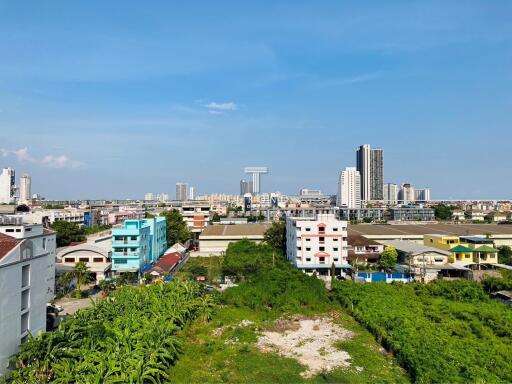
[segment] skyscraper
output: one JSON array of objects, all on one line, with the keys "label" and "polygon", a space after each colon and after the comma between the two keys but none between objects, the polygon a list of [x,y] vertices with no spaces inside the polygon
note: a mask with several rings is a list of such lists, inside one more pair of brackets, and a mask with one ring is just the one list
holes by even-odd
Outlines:
[{"label": "skyscraper", "polygon": [[361,208],[361,193],[360,189],[361,185],[361,180],[359,171],[354,167],[348,167],[341,171],[338,183],[337,205],[341,207],[354,208]]},{"label": "skyscraper", "polygon": [[181,201],[185,201],[188,199],[189,189],[188,184],[186,183],[179,182],[177,183],[176,184],[176,200]]},{"label": "skyscraper", "polygon": [[16,197],[15,178],[15,170],[11,168],[4,168],[0,176],[0,204],[10,204],[14,202]]},{"label": "skyscraper", "polygon": [[240,195],[243,196],[248,193],[252,194],[253,192],[253,185],[252,181],[241,180],[240,183]]},{"label": "skyscraper", "polygon": [[257,194],[261,193],[260,188],[260,184],[261,174],[268,174],[270,170],[266,167],[245,167],[244,172],[248,174],[252,174],[253,179],[252,184],[252,193]]},{"label": "skyscraper", "polygon": [[19,203],[22,204],[27,204],[31,199],[31,177],[26,174],[20,177],[19,198]]},{"label": "skyscraper", "polygon": [[372,150],[370,144],[361,145],[357,150],[356,155],[356,170],[359,171],[361,180],[361,201],[379,200],[383,200],[384,196],[383,195],[383,149],[377,148]]},{"label": "skyscraper", "polygon": [[399,200],[402,204],[406,204],[413,203],[415,202],[416,195],[415,192],[415,187],[409,183],[401,184],[401,188],[399,192]]},{"label": "skyscraper", "polygon": [[415,192],[415,200],[418,202],[429,202],[431,199],[431,189],[429,188],[423,188],[421,189],[416,189]]},{"label": "skyscraper", "polygon": [[398,203],[398,199],[399,189],[398,185],[393,183],[385,183],[383,187],[383,199],[386,203],[391,205],[395,205]]},{"label": "skyscraper", "polygon": [[195,198],[195,187],[190,187],[189,190],[188,200],[194,200]]}]

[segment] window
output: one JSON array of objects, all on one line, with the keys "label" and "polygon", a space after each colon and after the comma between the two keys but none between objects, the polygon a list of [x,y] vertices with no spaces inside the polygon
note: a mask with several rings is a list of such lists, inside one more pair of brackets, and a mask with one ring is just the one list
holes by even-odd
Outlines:
[{"label": "window", "polygon": [[137,236],[132,236],[131,235],[130,240],[135,241],[137,240]]},{"label": "window", "polygon": [[335,242],[339,241],[338,240],[338,238],[333,238],[332,240]]},{"label": "window", "polygon": [[311,228],[307,227],[306,229],[305,227],[305,231],[309,232],[310,230],[311,232]]},{"label": "window", "polygon": [[6,232],[14,232],[14,229],[13,228],[10,228],[6,229]]},{"label": "window", "polygon": [[18,228],[17,227],[16,232],[20,233],[18,232],[21,232],[21,230],[22,229]]},{"label": "window", "polygon": [[30,281],[30,265],[26,265],[22,267],[22,288],[26,287],[29,285]]},{"label": "window", "polygon": [[93,262],[99,262],[99,263],[103,262],[103,258],[99,257],[94,257],[93,260]]},{"label": "window", "polygon": [[306,247],[306,251],[311,251],[311,248],[310,247]]},{"label": "window", "polygon": [[336,228],[333,228],[333,231],[336,232],[338,231],[338,228],[334,227]]},{"label": "window", "polygon": [[47,250],[46,249],[46,240],[48,239],[44,238],[43,239],[43,246],[42,244],[43,249]]},{"label": "window", "polygon": [[21,295],[21,311],[23,311],[29,307],[29,292],[30,290],[26,289],[28,290],[23,291]]},{"label": "window", "polygon": [[308,242],[312,240],[310,238],[306,238],[306,242],[307,240]]},{"label": "window", "polygon": [[67,263],[73,263],[75,262],[75,258],[71,257],[66,257],[68,258],[64,258],[64,262]]},{"label": "window", "polygon": [[32,228],[27,228],[26,227],[25,232],[31,232]]},{"label": "window", "polygon": [[323,242],[325,242],[325,237],[319,237],[319,241],[322,243]]},{"label": "window", "polygon": [[127,264],[127,260],[125,259],[118,259],[114,260],[115,262],[115,264]]},{"label": "window", "polygon": [[134,252],[138,249],[135,247],[134,247],[130,248],[131,253],[132,252]]},{"label": "window", "polygon": [[299,252],[301,250],[301,246],[298,246],[297,249]]},{"label": "window", "polygon": [[325,262],[325,257],[319,257],[319,260],[320,264],[324,264]]},{"label": "window", "polygon": [[333,258],[333,261],[336,262],[338,261],[338,258]]},{"label": "window", "polygon": [[325,233],[325,227],[319,227],[319,233]]},{"label": "window", "polygon": [[320,246],[319,249],[319,251],[325,251],[325,247],[324,246]]},{"label": "window", "polygon": [[335,247],[334,246],[333,251],[338,251],[338,249],[339,248]]},{"label": "window", "polygon": [[121,241],[123,240],[123,236],[114,236],[114,240],[117,241]]},{"label": "window", "polygon": [[89,258],[85,257],[80,257],[79,260],[81,262],[89,262]]},{"label": "window", "polygon": [[309,262],[311,261],[311,258],[306,258],[306,261]]},{"label": "window", "polygon": [[29,312],[25,313],[21,316],[21,334],[23,334],[27,332],[29,328]]}]

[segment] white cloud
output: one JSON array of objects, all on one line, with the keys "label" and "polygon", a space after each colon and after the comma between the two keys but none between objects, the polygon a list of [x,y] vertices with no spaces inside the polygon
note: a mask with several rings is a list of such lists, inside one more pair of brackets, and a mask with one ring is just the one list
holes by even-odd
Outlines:
[{"label": "white cloud", "polygon": [[338,86],[343,85],[361,83],[371,81],[379,78],[379,73],[369,73],[367,74],[357,75],[352,77],[334,78],[319,82],[315,85],[322,87]]},{"label": "white cloud", "polygon": [[220,103],[215,102],[211,102],[204,106],[210,110],[225,111],[233,111],[238,109],[238,105],[236,103],[232,102]]},{"label": "white cloud", "polygon": [[3,157],[14,156],[21,162],[28,162],[50,168],[77,168],[85,164],[81,162],[70,159],[67,155],[47,155],[42,158],[36,158],[31,156],[27,147],[24,147],[16,150],[8,150],[1,147],[0,151]]}]

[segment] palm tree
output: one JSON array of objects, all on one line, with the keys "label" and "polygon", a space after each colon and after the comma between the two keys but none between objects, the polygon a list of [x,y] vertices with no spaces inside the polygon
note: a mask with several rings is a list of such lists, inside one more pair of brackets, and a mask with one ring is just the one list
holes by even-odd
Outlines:
[{"label": "palm tree", "polygon": [[70,273],[73,278],[76,279],[77,289],[80,293],[81,289],[81,285],[88,283],[91,279],[92,275],[89,269],[85,263],[81,261],[77,263],[76,264],[73,269]]},{"label": "palm tree", "polygon": [[65,296],[69,290],[69,288],[72,281],[73,277],[69,272],[66,272],[59,275],[58,281],[59,291],[60,289]]}]

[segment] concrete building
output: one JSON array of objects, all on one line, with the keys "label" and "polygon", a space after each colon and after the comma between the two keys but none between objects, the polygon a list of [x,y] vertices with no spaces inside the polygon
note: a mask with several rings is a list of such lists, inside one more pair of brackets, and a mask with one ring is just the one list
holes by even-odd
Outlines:
[{"label": "concrete building", "polygon": [[397,184],[391,183],[385,183],[383,187],[383,198],[385,203],[389,205],[397,205],[398,203],[399,187]]},{"label": "concrete building", "polygon": [[419,189],[416,189],[415,192],[415,201],[418,202],[422,203],[426,203],[431,201],[431,189],[429,188],[423,188]]},{"label": "concrete building", "polygon": [[435,221],[435,213],[434,209],[430,208],[403,207],[402,207],[394,207],[389,209],[391,221]]},{"label": "concrete building", "polygon": [[361,180],[361,200],[365,202],[372,200],[383,200],[383,187],[384,179],[383,175],[384,171],[383,154],[383,149],[378,148],[373,149],[367,144],[361,146],[357,149],[356,156],[356,169],[359,171]]},{"label": "concrete building", "polygon": [[10,204],[15,202],[16,198],[15,174],[15,170],[11,168],[3,168],[2,172],[0,175],[0,204]]},{"label": "concrete building", "polygon": [[0,375],[6,372],[9,357],[18,351],[18,346],[27,340],[29,332],[34,336],[46,331],[46,303],[54,299],[55,277],[55,256],[56,238],[55,233],[44,229],[42,225],[24,224],[20,216],[0,216],[0,290],[1,294],[0,307]]},{"label": "concrete building", "polygon": [[176,184],[176,200],[179,201],[184,201],[188,200],[189,188],[188,184],[186,183],[179,182],[177,183]]},{"label": "concrete building", "polygon": [[26,204],[30,203],[32,195],[31,194],[31,176],[30,176],[26,174],[22,176],[21,176],[20,180],[19,193],[19,204]]},{"label": "concrete building", "polygon": [[351,265],[356,267],[359,266],[363,266],[369,264],[375,264],[379,259],[381,254],[384,249],[384,245],[360,235],[353,234],[347,236],[348,248],[348,260]]},{"label": "concrete building", "polygon": [[361,180],[359,171],[357,171],[355,167],[348,167],[341,171],[339,178],[338,183],[337,206],[341,207],[352,208],[361,208]]},{"label": "concrete building", "polygon": [[166,218],[159,216],[151,219],[133,220],[126,220],[122,227],[116,227],[112,229],[112,269],[115,273],[130,272],[142,272],[146,266],[151,265],[162,256],[167,248],[166,231]]},{"label": "concrete building", "polygon": [[196,195],[195,191],[195,187],[190,187],[189,190],[189,194],[188,199],[191,200],[195,200],[195,195]]},{"label": "concrete building", "polygon": [[246,194],[252,194],[253,192],[253,183],[252,181],[242,180],[240,182],[240,196],[244,196]]},{"label": "concrete building", "polygon": [[155,199],[154,194],[152,193],[146,193],[144,196],[144,201],[154,201]]},{"label": "concrete building", "polygon": [[270,170],[266,167],[245,167],[244,172],[248,174],[252,174],[252,178],[253,178],[252,182],[253,188],[252,193],[257,194],[261,193],[260,184],[261,174],[268,174]]},{"label": "concrete building", "polygon": [[287,228],[287,260],[298,268],[309,274],[316,273],[321,276],[330,276],[331,265],[334,263],[337,274],[341,274],[343,268],[349,268],[347,261],[348,252],[347,235],[347,222],[336,219],[335,214],[320,214],[315,217],[288,217],[286,222]]},{"label": "concrete building", "polygon": [[353,221],[360,222],[367,221],[376,222],[384,220],[384,208],[345,208],[341,207],[338,212],[340,212],[338,216],[340,220]]},{"label": "concrete building", "polygon": [[211,204],[197,201],[192,203],[183,204],[181,208],[181,213],[192,234],[196,236],[204,230],[208,226],[212,216],[211,209]]},{"label": "concrete building", "polygon": [[204,230],[199,236],[199,252],[194,253],[194,256],[201,256],[220,255],[225,252],[230,243],[238,241],[243,239],[247,239],[259,243],[263,241],[265,231],[271,226],[268,224],[250,223],[252,224],[220,225],[213,225]]},{"label": "concrete building", "polygon": [[415,187],[412,185],[408,183],[404,184],[402,184],[400,188],[399,193],[398,199],[401,204],[407,204],[414,203],[415,201],[416,194],[415,193]]},{"label": "concrete building", "polygon": [[302,188],[304,189],[300,189],[299,194],[301,196],[322,196],[322,194],[321,190],[310,189]]}]

